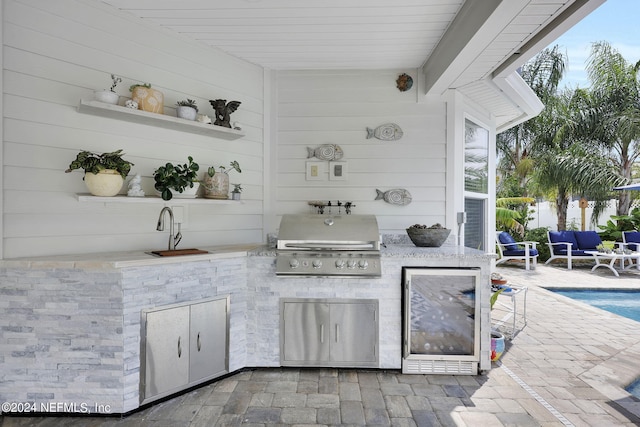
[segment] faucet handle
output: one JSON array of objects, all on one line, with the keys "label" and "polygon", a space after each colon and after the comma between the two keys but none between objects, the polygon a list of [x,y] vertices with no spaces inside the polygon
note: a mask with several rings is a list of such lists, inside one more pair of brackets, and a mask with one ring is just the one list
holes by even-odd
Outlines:
[{"label": "faucet handle", "polygon": [[174,238],[174,249],[182,239],[181,228],[181,223],[177,223],[178,229],[178,231]]}]

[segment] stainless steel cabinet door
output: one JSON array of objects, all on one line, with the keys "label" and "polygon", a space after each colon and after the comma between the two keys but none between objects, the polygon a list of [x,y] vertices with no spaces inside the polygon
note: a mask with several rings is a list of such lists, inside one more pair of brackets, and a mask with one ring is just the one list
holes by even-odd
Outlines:
[{"label": "stainless steel cabinet door", "polygon": [[192,305],[190,316],[191,321],[190,342],[190,364],[189,379],[190,383],[214,377],[225,373],[227,366],[226,356],[227,352],[227,298]]},{"label": "stainless steel cabinet door", "polygon": [[331,361],[340,362],[376,362],[377,329],[376,306],[371,303],[333,303],[330,310],[331,328]]},{"label": "stainless steel cabinet door", "polygon": [[169,309],[150,312],[146,314],[146,339],[145,362],[145,396],[148,397],[165,393],[183,387],[187,384],[189,373],[189,315],[190,311],[188,305]]},{"label": "stainless steel cabinet door", "polygon": [[329,305],[325,303],[297,302],[285,302],[283,310],[283,358],[283,362],[293,362],[299,364],[314,364],[314,362],[329,360],[330,344]]}]

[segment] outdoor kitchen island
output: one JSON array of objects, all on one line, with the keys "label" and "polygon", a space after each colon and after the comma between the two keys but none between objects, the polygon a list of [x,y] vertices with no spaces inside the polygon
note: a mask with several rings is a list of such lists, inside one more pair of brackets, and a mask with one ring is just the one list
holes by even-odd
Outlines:
[{"label": "outdoor kitchen island", "polygon": [[476,298],[479,302],[481,322],[479,371],[490,369],[489,351],[489,272],[492,255],[475,250],[446,244],[439,248],[418,248],[410,244],[394,244],[393,239],[381,248],[382,275],[374,278],[312,278],[278,277],[275,273],[275,249],[267,246],[244,246],[207,249],[211,254],[166,258],[151,257],[143,253],[91,254],[0,261],[0,271],[4,277],[0,289],[6,303],[0,306],[0,350],[4,357],[4,375],[0,387],[0,398],[8,402],[32,402],[36,403],[63,402],[71,409],[97,404],[111,413],[125,413],[139,408],[141,400],[141,312],[145,310],[229,296],[227,372],[233,372],[246,367],[280,367],[280,299],[376,300],[379,304],[378,369],[402,369],[402,267],[479,268],[481,283]]}]

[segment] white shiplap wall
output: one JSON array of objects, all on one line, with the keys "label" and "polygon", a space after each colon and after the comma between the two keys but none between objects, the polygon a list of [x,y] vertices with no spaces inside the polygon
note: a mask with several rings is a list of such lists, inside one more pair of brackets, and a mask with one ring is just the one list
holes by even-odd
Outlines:
[{"label": "white shiplap wall", "polygon": [[[354,214],[373,214],[377,216],[381,233],[404,233],[405,228],[416,223],[431,225],[437,222],[452,228],[456,224],[445,224],[446,146],[446,104],[440,101],[428,101],[417,95],[417,74],[415,70],[371,71],[279,71],[277,82],[277,178],[274,208],[277,226],[280,214],[294,212],[312,212],[306,202],[312,200],[351,201],[355,203]],[[348,179],[344,181],[328,180],[328,173],[323,181],[306,181],[305,162],[318,159],[307,159],[307,147],[315,148],[323,144],[337,144],[344,150],[344,157],[340,160],[348,163]],[[376,139],[366,139],[366,127],[374,128],[389,122],[398,124],[405,133],[400,140],[387,142]],[[412,194],[413,202],[405,206],[392,205],[376,199],[376,188],[384,191],[396,188],[405,188]],[[413,89],[401,93],[396,87],[396,80],[404,71],[414,78]]]},{"label": "white shiplap wall", "polygon": [[[5,0],[3,20],[4,69],[3,74],[4,121],[3,138],[4,199],[3,258],[44,255],[141,249],[160,249],[165,248],[168,234],[154,230],[162,204],[79,203],[74,194],[86,192],[81,171],[65,175],[64,171],[80,150],[104,152],[122,148],[127,154],[125,158],[136,164],[131,171],[143,175],[143,187],[148,195],[153,193],[153,170],[167,161],[185,163],[189,154],[200,164],[202,176],[208,166],[228,165],[231,160],[238,160],[244,173],[231,175],[231,181],[243,183],[243,204],[200,204],[187,206],[181,247],[263,241],[262,209],[263,199],[263,69],[154,26],[97,1],[87,0]],[[243,103],[231,119],[241,122],[247,135],[239,140],[231,141],[77,113],[79,99],[92,99],[93,90],[110,87],[110,72],[119,75],[124,79],[117,89],[122,103],[132,83],[148,82],[165,94],[165,114],[172,114],[176,101],[187,98],[196,99],[202,113],[214,116],[208,100],[219,98],[238,100]],[[179,200],[169,204],[179,206]]]}]

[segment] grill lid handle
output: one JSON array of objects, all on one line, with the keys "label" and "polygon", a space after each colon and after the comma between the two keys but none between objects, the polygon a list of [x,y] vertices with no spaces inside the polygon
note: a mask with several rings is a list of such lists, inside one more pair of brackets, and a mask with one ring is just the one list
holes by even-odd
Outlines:
[{"label": "grill lid handle", "polygon": [[374,249],[374,243],[356,244],[351,244],[329,243],[288,243],[284,245],[286,248],[297,249],[325,249],[346,250],[369,249]]}]

